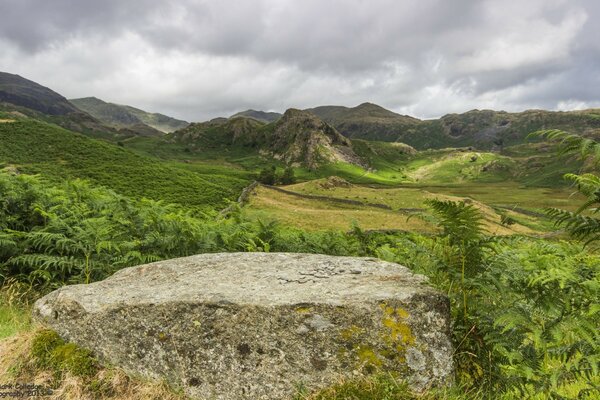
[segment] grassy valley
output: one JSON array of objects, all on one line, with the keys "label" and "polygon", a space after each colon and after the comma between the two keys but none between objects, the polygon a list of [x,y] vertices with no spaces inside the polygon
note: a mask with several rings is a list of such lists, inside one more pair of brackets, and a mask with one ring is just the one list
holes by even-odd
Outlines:
[{"label": "grassy valley", "polygon": [[[374,257],[403,264],[424,276],[450,299],[456,385],[448,389],[415,393],[393,375],[375,372],[367,378],[341,382],[314,394],[298,390],[296,400],[377,399],[594,399],[600,384],[598,365],[600,350],[600,264],[597,210],[600,185],[596,158],[600,144],[593,139],[600,124],[595,110],[565,113],[531,111],[515,114],[479,110],[427,122],[394,113],[369,103],[353,108],[328,106],[305,110],[289,109],[283,115],[249,110],[230,117],[176,127],[159,115],[145,116],[130,108],[101,102],[103,111],[94,110],[49,114],[45,100],[23,102],[29,90],[19,89],[18,100],[4,96],[0,118],[0,379],[39,379],[73,397],[118,398],[134,386],[150,398],[184,398],[170,387],[149,386],[106,366],[83,349],[64,354],[64,343],[51,332],[38,330],[28,317],[32,300],[64,285],[100,281],[123,267],[206,252],[298,252]],[[124,131],[140,123],[156,129],[176,129],[156,136]],[[554,132],[527,138],[530,132],[545,127],[565,128],[585,137]],[[68,128],[75,115],[97,124],[98,130]],[[52,345],[44,351],[34,344],[49,339]],[[115,385],[115,376],[128,381],[127,385]],[[59,106],[64,98],[51,97]]]}]

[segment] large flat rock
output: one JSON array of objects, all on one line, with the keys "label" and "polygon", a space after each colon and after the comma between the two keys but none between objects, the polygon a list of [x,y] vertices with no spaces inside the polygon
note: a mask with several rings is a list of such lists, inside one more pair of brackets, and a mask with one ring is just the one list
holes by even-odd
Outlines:
[{"label": "large flat rock", "polygon": [[450,311],[447,297],[428,286],[423,276],[413,274],[403,266],[374,259],[286,253],[218,253],[168,260],[121,270],[106,280],[87,285],[74,285],[61,288],[38,300],[34,307],[34,317],[54,329],[63,337],[95,352],[99,357],[132,373],[154,378],[164,378],[191,396],[201,399],[289,399],[300,386],[312,389],[328,386],[342,378],[353,378],[383,370],[396,372],[405,377],[416,390],[448,384],[452,378],[452,354],[449,325]]}]

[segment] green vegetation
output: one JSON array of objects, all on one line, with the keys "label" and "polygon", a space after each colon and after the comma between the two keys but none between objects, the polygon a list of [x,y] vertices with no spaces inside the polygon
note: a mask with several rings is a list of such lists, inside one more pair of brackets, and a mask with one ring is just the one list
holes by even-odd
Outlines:
[{"label": "green vegetation", "polygon": [[347,137],[367,140],[405,143],[419,150],[474,146],[481,149],[502,148],[522,143],[527,135],[531,132],[550,127],[581,133],[600,127],[599,110],[595,109],[569,112],[554,112],[539,110],[531,110],[519,113],[508,113],[503,111],[475,110],[460,114],[449,114],[435,120],[422,120],[394,113],[374,104],[365,103],[353,108],[330,106],[318,107],[308,110],[332,125]]},{"label": "green vegetation", "polygon": [[[588,243],[600,240],[600,219],[596,216],[600,211],[600,176],[590,173],[580,175],[576,174],[568,174],[564,177],[573,182],[578,191],[586,197],[586,200],[575,212],[553,208],[548,210],[549,215],[556,221],[557,225],[565,226],[571,235],[579,239],[584,239]],[[585,160],[587,159],[596,166],[600,163],[600,144],[595,140],[557,130],[537,132],[537,136],[542,136],[559,143],[559,154],[568,155],[574,153]]]},{"label": "green vegetation", "polygon": [[367,379],[360,379],[344,381],[316,393],[306,393],[300,389],[300,393],[296,396],[294,400],[347,400],[351,399],[368,400],[440,400],[449,399],[456,400],[474,398],[456,389],[433,390],[423,394],[416,394],[411,391],[406,383],[391,374],[377,374],[372,377]]},{"label": "green vegetation", "polygon": [[3,278],[4,283],[0,283],[0,340],[29,330],[31,326],[29,307],[30,301],[32,294],[29,288],[18,284],[12,279]]},{"label": "green vegetation", "polygon": [[[43,371],[59,376],[75,376],[93,390],[113,390],[90,354],[62,341],[51,331],[32,332],[27,310],[31,298],[66,284],[93,282],[105,278],[121,268],[151,261],[200,253],[225,251],[304,252],[354,256],[373,256],[400,263],[428,276],[433,284],[451,298],[457,385],[446,392],[429,392],[420,397],[394,376],[377,373],[367,379],[345,381],[318,393],[300,393],[298,399],[443,399],[593,398],[600,387],[600,307],[600,259],[597,246],[600,183],[592,160],[600,148],[594,140],[554,131],[539,135],[563,145],[565,156],[576,153],[586,159],[558,158],[546,143],[512,144],[508,137],[495,143],[503,153],[477,151],[469,148],[416,151],[408,145],[355,140],[352,146],[357,155],[370,162],[370,170],[344,161],[295,168],[259,152],[261,140],[275,132],[276,125],[238,118],[227,121],[232,131],[224,131],[222,122],[193,125],[167,138],[128,138],[119,145],[93,139],[13,112],[0,113],[0,285],[0,338],[32,335],[31,346],[24,357],[23,376]],[[547,117],[533,113],[514,118],[510,115],[477,112],[467,116],[448,116],[429,124],[443,124],[461,140],[487,120],[501,124],[500,118],[509,118],[512,129],[530,129]],[[269,182],[290,184],[284,188],[257,187],[245,207],[231,204],[245,186],[257,177]],[[561,120],[587,127],[588,114],[563,114]],[[554,230],[551,219],[581,242],[566,240],[566,235],[542,238]],[[573,197],[560,178],[566,172],[579,172],[568,176],[580,194]],[[197,135],[194,141],[174,140],[179,135]],[[257,133],[257,137],[236,138],[236,134]],[[229,205],[224,215],[215,212]]]},{"label": "green vegetation", "polygon": [[[105,189],[98,189],[77,181],[57,186],[30,177],[3,175],[3,207],[0,218],[3,223],[1,271],[3,277],[29,282],[45,290],[64,284],[101,279],[117,268],[160,258],[211,251],[287,251],[350,255],[369,255],[399,262],[429,276],[434,284],[451,296],[458,381],[463,388],[482,394],[493,393],[508,399],[542,393],[570,398],[593,398],[586,394],[598,383],[598,361],[600,312],[594,302],[600,295],[600,261],[598,255],[586,252],[580,245],[524,237],[488,238],[481,226],[482,217],[473,205],[443,201],[429,201],[442,229],[438,235],[367,233],[356,227],[349,233],[329,231],[309,233],[271,223],[246,221],[235,209],[229,216],[202,220],[168,206],[146,200],[134,202]],[[340,390],[377,393],[391,384],[375,380],[365,384],[354,381]],[[395,398],[404,390],[399,384]]]},{"label": "green vegetation", "polygon": [[119,146],[96,140],[65,130],[54,125],[27,118],[18,118],[13,123],[0,123],[0,162],[15,168],[21,172],[31,174],[41,174],[56,181],[77,178],[86,178],[95,184],[105,186],[125,195],[138,198],[145,197],[200,208],[223,207],[225,199],[235,199],[241,190],[248,182],[239,178],[219,176],[216,182],[209,182],[215,177],[206,177],[183,167],[177,168],[148,157],[136,154]]}]

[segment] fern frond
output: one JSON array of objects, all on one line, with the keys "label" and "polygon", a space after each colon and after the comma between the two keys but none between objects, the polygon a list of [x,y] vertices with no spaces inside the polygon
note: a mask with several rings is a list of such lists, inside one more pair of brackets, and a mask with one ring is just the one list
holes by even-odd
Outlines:
[{"label": "fern frond", "polygon": [[483,235],[483,217],[476,207],[463,201],[459,202],[451,201],[444,201],[435,199],[425,200],[425,204],[431,208],[436,217],[440,220],[440,224],[444,231],[444,235],[448,236],[455,242],[463,241],[467,242],[481,239]]},{"label": "fern frond", "polygon": [[542,130],[534,132],[528,135],[528,138],[536,137],[548,140],[557,144],[558,146],[559,154],[563,155],[568,154],[577,154],[581,159],[592,158],[596,163],[600,162],[600,144],[593,139],[584,137],[580,135],[570,133],[556,129],[550,130]]}]

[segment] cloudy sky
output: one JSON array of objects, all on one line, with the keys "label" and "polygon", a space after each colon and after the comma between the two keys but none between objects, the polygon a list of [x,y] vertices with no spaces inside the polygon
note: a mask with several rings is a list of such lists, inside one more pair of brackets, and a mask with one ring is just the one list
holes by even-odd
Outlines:
[{"label": "cloudy sky", "polygon": [[369,100],[394,111],[426,118],[477,108],[487,108],[517,111],[530,108],[569,109],[600,107],[600,1],[594,0],[180,0],[0,0],[0,71],[15,73],[54,89],[69,98],[95,96],[107,101],[131,105],[194,121],[231,114],[247,108],[282,111],[290,107],[304,108],[328,104],[354,106]]}]

